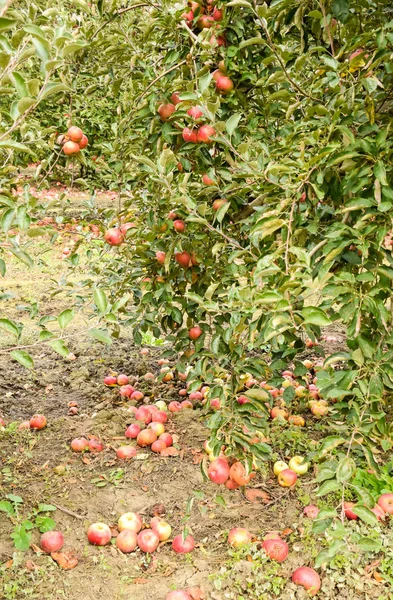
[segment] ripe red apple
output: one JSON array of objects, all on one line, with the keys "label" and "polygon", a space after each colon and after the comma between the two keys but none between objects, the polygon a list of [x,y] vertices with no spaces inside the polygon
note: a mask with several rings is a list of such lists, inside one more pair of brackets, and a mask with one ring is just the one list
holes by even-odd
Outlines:
[{"label": "ripe red apple", "polygon": [[194,119],[197,120],[203,117],[203,113],[199,107],[195,106],[193,107],[191,107],[187,112],[188,115]]},{"label": "ripe red apple", "polygon": [[319,508],[315,505],[309,504],[311,505],[307,505],[303,510],[303,514],[304,513],[306,517],[313,519],[317,518],[317,517],[319,513]]},{"label": "ripe red apple", "polygon": [[296,483],[298,475],[292,470],[290,469],[285,469],[279,473],[278,478],[278,483],[283,487],[292,487]]},{"label": "ripe red apple", "polygon": [[80,128],[75,126],[71,126],[68,130],[67,133],[67,137],[73,142],[79,143],[82,139],[84,134],[83,135],[83,131]]},{"label": "ripe red apple", "polygon": [[129,383],[129,379],[127,375],[123,374],[120,374],[117,378],[117,383],[119,386],[123,386],[128,384]]},{"label": "ripe red apple", "polygon": [[385,513],[389,514],[393,514],[393,493],[383,493],[379,498],[377,503]]},{"label": "ripe red apple", "polygon": [[310,596],[315,596],[318,592],[321,586],[321,582],[320,578],[318,574],[314,569],[307,567],[300,567],[293,572],[292,577],[292,582],[297,585],[301,585],[307,591]]},{"label": "ripe red apple", "polygon": [[279,562],[283,562],[287,558],[289,550],[288,545],[284,540],[280,539],[267,539],[262,543],[262,547],[265,551],[268,557],[272,560]]},{"label": "ripe red apple", "polygon": [[176,252],[175,255],[175,259],[182,268],[188,268],[191,258],[191,257],[187,252],[183,251],[184,252]]},{"label": "ripe red apple", "polygon": [[234,86],[233,82],[230,78],[225,75],[221,75],[223,76],[218,77],[216,81],[216,89],[221,93],[225,94],[229,93],[233,90]]},{"label": "ripe red apple", "polygon": [[219,410],[221,407],[221,403],[219,398],[215,398],[211,400],[210,401],[210,407],[215,410]]},{"label": "ripe red apple", "polygon": [[136,448],[130,446],[124,445],[126,446],[120,446],[120,447],[116,449],[116,452],[117,458],[124,460],[128,460],[135,456],[136,456]]},{"label": "ripe red apple", "polygon": [[104,384],[108,386],[113,386],[117,384],[117,378],[114,376],[106,376],[104,379]]},{"label": "ripe red apple", "polygon": [[194,13],[191,9],[189,12],[184,12],[181,16],[182,19],[186,20],[188,25],[190,25],[192,22],[194,18]]},{"label": "ripe red apple", "polygon": [[172,529],[169,523],[166,522],[158,517],[154,517],[150,522],[150,526],[152,530],[156,532],[161,542],[169,539],[171,535]]},{"label": "ripe red apple", "polygon": [[232,547],[237,548],[250,544],[252,537],[249,531],[243,528],[234,528],[229,531],[228,542]]},{"label": "ripe red apple", "polygon": [[47,420],[45,416],[41,415],[34,415],[30,420],[30,428],[33,429],[40,430],[46,427],[47,423]]},{"label": "ripe red apple", "polygon": [[74,439],[73,439],[70,445],[72,450],[75,452],[82,452],[89,448],[88,447],[89,443],[87,439],[83,438],[76,438]]},{"label": "ripe red apple", "polygon": [[240,488],[241,486],[237,484],[233,481],[230,479],[228,479],[224,484],[226,488],[230,490],[234,490]]},{"label": "ripe red apple", "polygon": [[62,149],[63,151],[67,156],[71,156],[76,154],[80,151],[80,147],[78,143],[72,141],[68,141],[63,145]]},{"label": "ripe red apple", "polygon": [[358,515],[355,514],[352,509],[355,505],[355,503],[353,502],[344,502],[344,513],[347,519],[348,518],[350,520],[356,520],[359,518]]},{"label": "ripe red apple", "polygon": [[201,392],[197,391],[196,392],[192,392],[189,396],[190,400],[201,401],[203,398],[203,396]]},{"label": "ripe red apple", "polygon": [[206,185],[215,185],[216,183],[215,181],[210,178],[207,174],[203,174],[202,177],[202,182]]},{"label": "ripe red apple", "polygon": [[142,519],[138,513],[132,512],[128,512],[121,515],[118,521],[118,527],[119,531],[128,530],[138,533],[141,529],[143,524]]},{"label": "ripe red apple", "polygon": [[86,148],[87,147],[89,142],[88,138],[84,133],[80,142],[79,141],[79,146],[81,150]]},{"label": "ripe red apple", "polygon": [[242,395],[237,398],[237,402],[241,405],[243,405],[249,402],[249,398],[243,395]]},{"label": "ripe red apple", "polygon": [[189,400],[185,400],[181,402],[181,409],[193,409],[193,404]]},{"label": "ripe red apple", "polygon": [[189,331],[189,338],[194,341],[198,339],[202,334],[203,333],[202,329],[198,326],[193,326]]},{"label": "ripe red apple", "polygon": [[213,27],[215,23],[215,21],[212,16],[204,15],[202,15],[197,21],[197,25],[199,29],[205,29]]},{"label": "ripe red apple", "polygon": [[200,140],[198,140],[198,135],[196,130],[191,130],[190,128],[186,127],[185,127],[182,132],[182,137],[185,142],[196,143]]},{"label": "ripe red apple", "polygon": [[150,446],[157,440],[157,436],[155,432],[150,429],[145,429],[147,430],[143,430],[138,434],[137,439],[137,444],[142,447],[145,447]]},{"label": "ripe red apple", "polygon": [[136,439],[141,431],[141,429],[139,425],[137,424],[132,424],[126,429],[125,436],[128,438],[132,439]]},{"label": "ripe red apple", "polygon": [[88,542],[94,545],[101,546],[107,545],[110,541],[112,536],[109,526],[103,523],[98,522],[93,524],[89,526],[87,533]]},{"label": "ripe red apple", "polygon": [[211,481],[217,484],[224,484],[228,479],[230,475],[230,469],[227,460],[224,458],[217,458],[210,463],[208,470],[208,476]]},{"label": "ripe red apple", "polygon": [[157,251],[156,253],[156,257],[157,261],[159,264],[163,264],[165,263],[166,253],[162,251]]},{"label": "ripe red apple", "polygon": [[168,410],[171,412],[179,412],[182,408],[180,403],[176,401],[171,401],[168,406]]},{"label": "ripe red apple", "polygon": [[378,520],[378,521],[383,520],[385,519],[385,515],[386,516],[384,511],[378,503],[374,508],[371,509],[371,513],[372,511],[376,516]]},{"label": "ripe red apple", "polygon": [[170,99],[171,101],[175,106],[181,102],[179,95],[179,93],[175,92],[171,95]]},{"label": "ripe red apple", "polygon": [[59,531],[49,531],[44,533],[43,533],[40,539],[40,547],[45,553],[57,552],[61,549],[64,543],[64,539],[63,534]]},{"label": "ripe red apple", "polygon": [[214,9],[212,14],[213,20],[217,22],[222,20],[223,16],[223,10],[222,10],[215,8]]},{"label": "ripe red apple", "polygon": [[168,420],[168,417],[166,413],[163,411],[161,411],[157,410],[153,412],[152,417],[152,422],[159,423],[165,424]]},{"label": "ripe red apple", "polygon": [[165,121],[170,118],[171,115],[175,112],[176,108],[174,104],[173,104],[167,103],[169,104],[161,104],[158,109],[158,112],[162,120]]},{"label": "ripe red apple", "polygon": [[148,428],[154,431],[158,437],[164,433],[165,432],[165,428],[163,424],[158,422],[151,422],[148,426]]},{"label": "ripe red apple", "polygon": [[216,135],[216,131],[213,126],[208,125],[204,125],[198,130],[197,135],[197,142],[202,143],[212,143],[213,141],[211,138]]},{"label": "ripe red apple", "polygon": [[116,545],[122,553],[128,553],[132,552],[136,549],[137,545],[137,534],[133,530],[125,529],[120,532],[116,538]]},{"label": "ripe red apple", "polygon": [[232,481],[241,486],[246,486],[255,475],[252,473],[246,474],[246,470],[243,464],[238,461],[233,464],[230,469],[230,477]]},{"label": "ripe red apple", "polygon": [[135,390],[134,387],[129,384],[128,385],[122,386],[119,390],[120,397],[121,396],[130,398],[132,394],[133,394]]},{"label": "ripe red apple", "polygon": [[189,534],[185,539],[181,533],[180,535],[175,536],[172,543],[172,549],[177,553],[184,554],[189,553],[193,551],[195,547],[195,542],[193,537]]},{"label": "ripe red apple", "polygon": [[151,448],[152,452],[159,454],[164,450],[167,448],[167,447],[164,441],[158,439],[151,444]]},{"label": "ripe red apple", "polygon": [[173,445],[173,440],[172,436],[168,433],[164,433],[159,436],[158,441],[162,441],[164,442],[166,447],[169,447]]},{"label": "ripe red apple", "polygon": [[124,237],[119,228],[109,228],[105,233],[104,238],[107,243],[112,246],[119,246],[123,243],[124,239]]},{"label": "ripe red apple", "polygon": [[176,590],[168,593],[166,597],[166,600],[192,600],[192,598],[188,592],[184,590]]},{"label": "ripe red apple", "polygon": [[175,220],[173,223],[174,228],[178,233],[182,233],[185,231],[186,227],[185,223],[181,220]]},{"label": "ripe red apple", "polygon": [[[30,429],[30,421],[24,421],[18,426],[18,430]],[[2,418],[1,421],[0,427],[5,427],[5,422]]]},{"label": "ripe red apple", "polygon": [[144,422],[146,424],[150,423],[152,419],[152,416],[149,410],[146,406],[140,406],[137,410],[135,414],[135,416],[136,420]]},{"label": "ripe red apple", "polygon": [[103,451],[104,449],[104,444],[99,440],[92,438],[94,439],[90,439],[88,443],[88,447],[89,451],[98,453]]},{"label": "ripe red apple", "polygon": [[214,211],[218,211],[221,207],[222,206],[228,202],[226,199],[217,199],[213,202],[212,207]]},{"label": "ripe red apple", "polygon": [[137,537],[137,541],[138,545],[142,552],[149,553],[153,553],[157,548],[160,542],[159,537],[157,533],[151,529],[144,529],[139,533]]},{"label": "ripe red apple", "polygon": [[137,390],[134,390],[131,395],[130,398],[133,400],[139,401],[143,399],[144,396],[143,393]]}]

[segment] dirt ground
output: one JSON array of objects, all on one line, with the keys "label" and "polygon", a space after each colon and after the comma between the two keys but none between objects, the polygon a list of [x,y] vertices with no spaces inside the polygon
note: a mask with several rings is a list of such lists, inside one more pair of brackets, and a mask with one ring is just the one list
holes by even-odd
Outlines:
[{"label": "dirt ground", "polygon": [[[178,400],[178,384],[148,383],[141,379],[146,372],[158,373],[159,348],[151,348],[149,357],[143,357],[126,336],[109,347],[83,339],[71,341],[69,347],[76,360],[64,360],[49,348],[40,346],[31,350],[37,368],[31,373],[0,352],[0,412],[7,424],[28,419],[35,413],[46,414],[49,426],[40,432],[18,431],[16,424],[0,432],[0,500],[11,494],[23,498],[19,519],[29,517],[40,503],[56,505],[57,509],[52,515],[65,538],[64,550],[74,550],[79,562],[73,570],[62,570],[51,557],[38,552],[39,532],[34,528],[31,547],[25,552],[15,551],[11,537],[15,523],[0,511],[0,599],[91,600],[101,597],[111,600],[139,600],[164,599],[171,589],[201,588],[204,599],[221,600],[301,600],[308,596],[290,582],[290,575],[297,566],[313,564],[320,545],[311,534],[311,522],[302,515],[304,505],[315,500],[312,472],[302,479],[296,491],[280,489],[268,468],[253,481],[252,488],[266,490],[272,499],[268,504],[252,503],[245,498],[243,489],[232,491],[204,480],[200,468],[204,442],[208,435],[201,409],[187,410],[171,416],[166,430],[176,436],[177,457],[165,458],[140,449],[136,458],[127,462],[117,460],[114,449],[126,442],[125,428],[133,419],[128,403],[121,400],[116,391],[103,386],[103,378],[110,370],[140,377],[139,388],[151,402]],[[174,553],[170,543],[162,543],[152,558],[137,551],[129,555],[123,554],[114,545],[98,548],[88,544],[85,531],[92,522],[103,521],[115,528],[119,515],[130,511],[140,512],[146,524],[155,513],[163,514],[177,536],[186,528],[198,544],[193,553],[182,556]],[[393,597],[384,584],[364,575],[364,565],[354,559],[321,573],[323,584],[319,597],[325,600],[387,600]],[[45,289],[48,271],[57,276],[63,267],[56,246],[33,280],[23,277],[24,266],[14,264],[1,285],[3,293],[11,290],[14,295],[6,301],[7,310],[14,316],[18,302],[38,296],[48,314],[55,305],[58,313],[62,297],[50,297]],[[255,544],[251,551],[232,551],[227,545],[227,532],[233,527],[246,527],[258,541],[268,532],[279,530],[291,546],[288,559],[282,564],[270,563]],[[80,456],[70,450],[71,439],[82,436],[98,436],[105,444],[105,452]],[[79,411],[76,416],[69,416],[69,402],[77,402]],[[343,345],[339,335],[333,345]]]}]

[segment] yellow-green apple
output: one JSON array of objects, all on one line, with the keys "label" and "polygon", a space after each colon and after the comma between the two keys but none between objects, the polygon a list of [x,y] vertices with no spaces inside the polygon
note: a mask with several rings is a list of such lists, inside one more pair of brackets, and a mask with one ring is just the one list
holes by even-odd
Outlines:
[{"label": "yellow-green apple", "polygon": [[234,528],[229,531],[228,542],[232,547],[236,548],[240,548],[251,543],[252,538],[251,534],[247,529],[243,528]]},{"label": "yellow-green apple", "polygon": [[289,469],[289,468],[288,464],[283,461],[278,461],[274,463],[273,470],[275,475],[277,476],[283,471]]},{"label": "yellow-green apple", "polygon": [[304,475],[308,470],[309,465],[306,461],[305,463],[304,457],[300,456],[294,456],[289,462],[288,467],[289,465],[289,469],[291,469],[298,475]]}]

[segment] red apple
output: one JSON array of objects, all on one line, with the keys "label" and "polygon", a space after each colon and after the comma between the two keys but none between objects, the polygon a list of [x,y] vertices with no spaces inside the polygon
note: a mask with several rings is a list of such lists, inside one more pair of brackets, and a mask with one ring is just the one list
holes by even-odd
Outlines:
[{"label": "red apple", "polygon": [[172,446],[173,442],[173,440],[172,436],[168,433],[164,433],[159,436],[159,440],[163,441],[165,443],[166,447],[168,447]]},{"label": "red apple", "polygon": [[230,475],[230,469],[227,460],[224,458],[217,458],[210,463],[208,470],[208,476],[211,481],[217,484],[224,484],[228,479]]},{"label": "red apple", "polygon": [[192,392],[189,396],[190,400],[201,401],[203,398],[203,396],[201,392],[197,391],[196,392]]},{"label": "red apple", "polygon": [[172,530],[171,525],[166,522],[162,520],[158,517],[154,517],[150,522],[150,526],[152,530],[156,532],[159,538],[160,542],[168,540],[170,538]]},{"label": "red apple", "polygon": [[87,533],[88,542],[94,545],[101,546],[107,545],[110,541],[112,535],[109,526],[103,523],[98,522],[93,524],[89,526]]},{"label": "red apple", "polygon": [[210,401],[210,407],[215,410],[217,410],[221,408],[221,403],[219,398],[215,398],[211,400]]},{"label": "red apple", "polygon": [[150,412],[147,407],[143,406],[140,406],[137,410],[135,414],[135,416],[136,420],[144,422],[146,424],[150,423],[152,419],[152,416]]},{"label": "red apple", "polygon": [[189,534],[185,539],[181,533],[180,535],[175,536],[172,543],[172,549],[177,553],[184,554],[189,553],[193,551],[195,547],[195,542],[193,537]]},{"label": "red apple", "polygon": [[119,393],[121,397],[126,397],[130,398],[133,393],[134,393],[135,389],[134,387],[128,384],[128,385],[123,386],[119,389]]},{"label": "red apple", "polygon": [[162,411],[157,410],[152,413],[152,422],[159,423],[165,424],[168,420],[168,417],[166,413],[163,411]]},{"label": "red apple", "polygon": [[228,77],[224,75],[221,76],[216,79],[216,89],[223,94],[225,94],[229,93],[233,90],[234,86],[233,81]]},{"label": "red apple", "polygon": [[353,502],[344,502],[344,512],[346,517],[351,520],[356,520],[359,518],[352,510],[352,509],[355,505],[355,503]]},{"label": "red apple", "polygon": [[119,531],[130,530],[137,533],[141,530],[142,526],[142,520],[139,514],[134,512],[128,512],[121,515],[118,521],[118,527]]},{"label": "red apple", "polygon": [[43,533],[40,539],[40,547],[45,553],[57,552],[61,549],[64,543],[64,539],[63,534],[59,531],[50,531]]},{"label": "red apple", "polygon": [[157,251],[156,253],[156,257],[157,261],[159,264],[163,264],[165,263],[166,253],[162,251]]},{"label": "red apple", "polygon": [[89,443],[87,439],[83,438],[76,438],[74,439],[73,439],[70,445],[72,450],[75,452],[82,452],[89,448],[88,447]]},{"label": "red apple", "polygon": [[117,378],[117,383],[119,386],[123,386],[128,384],[129,383],[129,379],[127,375],[123,374],[120,374]]},{"label": "red apple", "polygon": [[132,552],[136,549],[137,545],[137,534],[133,530],[125,529],[120,532],[116,538],[116,545],[122,553],[128,553]]},{"label": "red apple", "polygon": [[218,211],[221,207],[222,206],[228,202],[226,199],[220,198],[222,199],[217,199],[213,202],[212,207],[214,211]]},{"label": "red apple", "polygon": [[228,542],[232,547],[237,548],[250,544],[252,537],[249,531],[243,528],[234,528],[229,531]]},{"label": "red apple", "polygon": [[372,511],[376,516],[378,520],[378,521],[386,519],[385,518],[385,512],[378,503],[374,508],[371,509],[371,513]]},{"label": "red apple", "polygon": [[181,16],[182,19],[186,20],[188,25],[190,25],[192,22],[194,18],[194,13],[191,9],[189,12],[184,12]]},{"label": "red apple", "polygon": [[195,130],[191,130],[190,128],[186,127],[185,127],[182,132],[183,141],[193,143],[197,143],[198,139],[197,131]]},{"label": "red apple", "polygon": [[262,547],[265,551],[268,557],[272,560],[279,562],[283,562],[287,558],[289,550],[288,545],[284,540],[278,539],[267,539],[262,543]]},{"label": "red apple", "polygon": [[183,251],[184,252],[179,252],[175,253],[175,259],[182,268],[188,268],[191,258],[191,257],[187,252]]},{"label": "red apple", "polygon": [[197,141],[200,143],[212,143],[213,141],[211,138],[216,135],[216,131],[213,126],[205,125],[204,125],[198,130],[197,135]]},{"label": "red apple", "polygon": [[252,473],[246,474],[246,470],[244,466],[241,462],[237,461],[231,466],[230,471],[230,479],[240,486],[246,486],[255,475]]},{"label": "red apple", "polygon": [[168,410],[171,412],[179,412],[182,408],[181,404],[180,403],[176,401],[171,401],[168,406]]},{"label": "red apple", "polygon": [[207,174],[203,174],[202,177],[202,182],[206,185],[215,185],[216,183],[215,181],[210,178]]},{"label": "red apple", "polygon": [[165,427],[162,423],[156,422],[151,422],[148,426],[148,428],[152,430],[157,436],[157,438],[165,432]]},{"label": "red apple", "polygon": [[170,99],[172,103],[176,106],[177,104],[181,103],[180,96],[179,98],[179,93],[175,92],[171,95]]},{"label": "red apple", "polygon": [[130,459],[135,456],[136,456],[136,450],[133,446],[129,446],[125,445],[126,446],[120,446],[120,447],[116,449],[116,454],[118,459],[126,460]]},{"label": "red apple", "polygon": [[40,430],[46,427],[47,423],[47,420],[45,416],[41,415],[34,415],[30,420],[30,428],[33,429]]},{"label": "red apple", "polygon": [[137,444],[142,447],[145,447],[150,446],[157,440],[157,436],[155,432],[151,429],[147,429],[140,432],[137,437]]},{"label": "red apple", "polygon": [[79,141],[79,146],[81,150],[86,148],[87,147],[89,142],[88,138],[84,133],[80,142]]},{"label": "red apple", "polygon": [[393,493],[385,493],[380,496],[377,503],[385,513],[389,514],[393,514]]},{"label": "red apple", "polygon": [[130,424],[126,430],[125,435],[126,437],[132,439],[136,439],[141,431],[141,427],[137,424]]},{"label": "red apple", "polygon": [[119,246],[123,243],[124,239],[124,237],[120,229],[121,228],[109,228],[105,233],[104,238],[107,243],[112,246]]},{"label": "red apple", "polygon": [[202,329],[198,326],[195,326],[191,328],[190,329],[188,333],[189,333],[189,338],[194,341],[198,339],[202,334],[203,333]]},{"label": "red apple", "polygon": [[92,438],[94,439],[90,439],[88,443],[88,448],[91,452],[95,452],[98,453],[103,451],[104,449],[104,444],[99,440]]},{"label": "red apple", "polygon": [[213,27],[215,23],[215,21],[212,16],[204,15],[202,15],[197,21],[197,25],[199,29],[205,29]]},{"label": "red apple", "polygon": [[104,379],[104,384],[108,386],[113,386],[117,384],[117,378],[114,376],[106,376]]},{"label": "red apple", "polygon": [[289,469],[285,469],[279,473],[278,478],[278,483],[283,487],[291,487],[296,484],[297,479],[297,475],[293,470]]},{"label": "red apple", "polygon": [[157,533],[151,529],[144,529],[139,533],[137,537],[137,541],[138,545],[142,552],[149,553],[153,553],[157,548],[160,542],[159,537]]},{"label": "red apple", "polygon": [[[18,430],[30,429],[30,421],[24,421],[18,426]],[[1,426],[4,427],[5,427],[5,422],[2,418],[2,422]]]},{"label": "red apple", "polygon": [[310,504],[305,507],[303,511],[306,517],[313,519],[317,518],[317,517],[319,513],[319,508],[315,505]]},{"label": "red apple", "polygon": [[222,10],[215,8],[214,9],[212,14],[214,21],[221,21],[223,17],[223,10]]},{"label": "red apple", "polygon": [[300,567],[293,572],[292,577],[292,582],[297,585],[301,585],[307,591],[310,596],[315,596],[318,592],[321,586],[321,582],[320,578],[318,574],[314,569],[307,567]]},{"label": "red apple", "polygon": [[71,126],[68,130],[67,133],[67,137],[73,142],[79,143],[82,139],[84,134],[83,135],[83,131],[80,128],[75,126]]},{"label": "red apple", "polygon": [[189,400],[185,400],[181,402],[181,408],[184,409],[193,409],[193,404]]},{"label": "red apple", "polygon": [[237,402],[241,405],[243,405],[249,402],[249,398],[243,395],[242,395],[237,398]]},{"label": "red apple", "polygon": [[175,220],[173,223],[174,228],[178,233],[182,233],[185,231],[186,227],[185,223],[181,220]]},{"label": "red apple", "polygon": [[170,118],[171,115],[175,112],[176,108],[174,104],[166,103],[168,104],[161,104],[158,109],[158,112],[162,120],[165,121]]},{"label": "red apple", "polygon": [[166,597],[166,600],[192,600],[192,598],[189,593],[183,590],[176,590],[168,593]]},{"label": "red apple", "polygon": [[187,112],[187,114],[191,117],[196,120],[201,118],[202,116],[203,118],[203,113],[199,107],[195,106],[193,107],[191,107]]}]

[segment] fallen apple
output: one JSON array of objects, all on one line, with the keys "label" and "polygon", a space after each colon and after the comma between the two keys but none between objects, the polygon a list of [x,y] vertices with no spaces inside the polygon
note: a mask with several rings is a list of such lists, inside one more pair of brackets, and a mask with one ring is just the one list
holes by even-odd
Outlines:
[{"label": "fallen apple", "polygon": [[72,450],[75,452],[82,452],[88,449],[89,443],[87,439],[83,438],[77,438],[73,439],[70,445]]},{"label": "fallen apple", "polygon": [[142,520],[139,514],[132,512],[128,512],[121,515],[118,521],[118,528],[120,532],[127,529],[137,533],[141,530],[142,526]]},{"label": "fallen apple", "polygon": [[314,569],[307,567],[300,567],[293,572],[292,577],[292,582],[303,587],[307,591],[310,596],[315,596],[319,591],[321,586],[321,582],[320,578],[318,574]]},{"label": "fallen apple", "polygon": [[284,469],[286,470],[281,471],[278,476],[278,483],[283,487],[291,487],[296,484],[297,479],[297,475],[293,470],[289,469]]},{"label": "fallen apple", "polygon": [[379,498],[377,502],[377,503],[385,513],[389,514],[393,514],[393,493],[383,493]]},{"label": "fallen apple", "polygon": [[230,468],[226,459],[224,458],[217,458],[210,463],[208,470],[208,476],[211,481],[217,484],[224,484],[228,479],[230,475]]},{"label": "fallen apple", "polygon": [[267,556],[272,560],[279,562],[283,562],[287,558],[289,550],[288,545],[284,540],[280,539],[267,539],[262,542],[262,547],[265,551]]},{"label": "fallen apple", "polygon": [[61,549],[64,543],[64,539],[63,534],[59,531],[52,531],[54,530],[43,533],[40,539],[40,547],[45,553],[57,552]]},{"label": "fallen apple", "polygon": [[148,553],[152,553],[156,550],[158,546],[160,541],[157,532],[151,529],[144,529],[138,534],[137,538],[137,542],[139,547],[143,552]]},{"label": "fallen apple", "polygon": [[170,524],[162,520],[158,517],[154,517],[150,522],[150,526],[152,530],[156,532],[159,538],[160,542],[168,540],[170,538],[172,530]]},{"label": "fallen apple", "polygon": [[116,449],[116,452],[117,458],[124,460],[128,460],[136,456],[136,450],[133,446],[129,446],[125,445],[120,447]]},{"label": "fallen apple", "polygon": [[136,439],[141,431],[141,427],[137,424],[132,424],[126,429],[125,436],[128,438],[132,439]]},{"label": "fallen apple", "polygon": [[177,553],[184,554],[189,553],[193,551],[195,547],[195,543],[194,538],[189,534],[186,538],[181,534],[174,537],[172,544],[172,549]]},{"label": "fallen apple", "polygon": [[103,523],[99,522],[93,524],[88,528],[87,535],[88,540],[90,544],[101,546],[107,545],[110,541],[112,536],[111,531],[108,525]]},{"label": "fallen apple", "polygon": [[41,430],[46,427],[47,423],[47,418],[43,415],[34,415],[30,420],[30,428],[32,429]]},{"label": "fallen apple", "polygon": [[293,470],[297,475],[303,475],[307,473],[309,465],[309,463],[305,462],[305,461],[304,457],[298,456],[294,456],[289,462],[288,467],[289,465],[289,469]]},{"label": "fallen apple", "polygon": [[129,529],[125,529],[120,532],[116,538],[116,545],[122,553],[128,553],[132,552],[136,549],[137,545],[137,536],[136,532]]},{"label": "fallen apple", "polygon": [[251,534],[247,529],[241,528],[234,528],[229,531],[228,538],[228,542],[232,547],[236,548],[240,548],[251,543],[252,538]]}]

